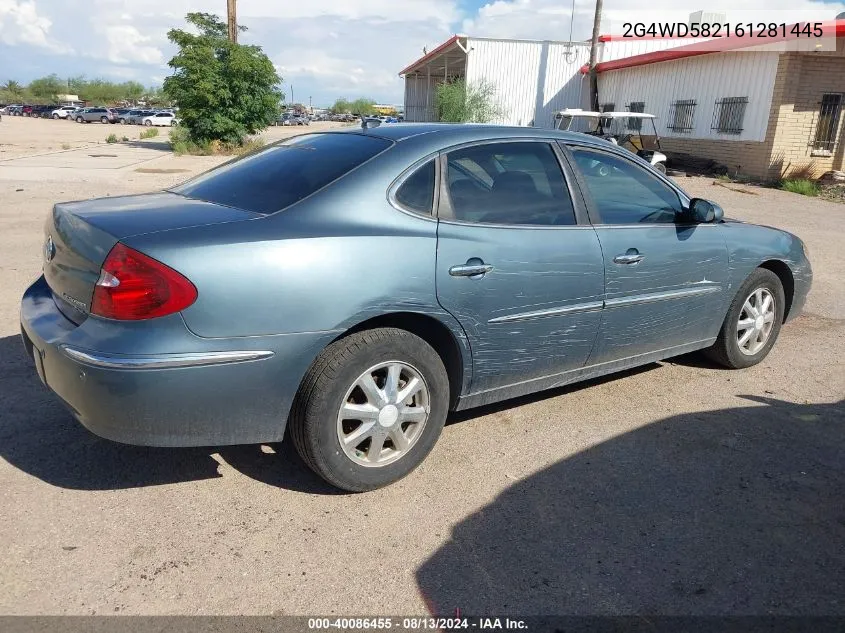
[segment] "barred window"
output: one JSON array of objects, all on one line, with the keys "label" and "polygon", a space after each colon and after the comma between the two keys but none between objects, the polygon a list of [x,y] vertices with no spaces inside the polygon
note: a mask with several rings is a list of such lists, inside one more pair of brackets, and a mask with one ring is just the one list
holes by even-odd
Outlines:
[{"label": "barred window", "polygon": [[748,101],[748,97],[730,97],[715,101],[713,120],[711,128],[719,133],[740,135],[742,131],[745,112]]},{"label": "barred window", "polygon": [[[627,118],[627,129],[640,132],[642,128],[642,118]],[[645,102],[631,102],[628,106],[628,111],[636,113],[645,113]]]},{"label": "barred window", "polygon": [[678,132],[688,132],[693,130],[694,126],[694,113],[697,104],[695,100],[677,100],[670,105],[669,121],[667,127],[672,130]]},{"label": "barred window", "polygon": [[611,102],[609,102],[600,105],[600,112],[611,112],[615,110],[615,103]]},{"label": "barred window", "polygon": [[820,107],[819,116],[813,146],[814,149],[825,151],[833,151],[836,144],[836,139],[843,102],[843,94],[839,93],[829,93],[823,95]]}]

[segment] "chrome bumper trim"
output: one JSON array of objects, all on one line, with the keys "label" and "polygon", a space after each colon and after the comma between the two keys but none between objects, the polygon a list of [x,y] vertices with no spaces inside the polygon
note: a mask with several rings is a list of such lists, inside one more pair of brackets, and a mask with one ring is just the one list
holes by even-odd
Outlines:
[{"label": "chrome bumper trim", "polygon": [[69,346],[61,346],[63,353],[73,360],[87,365],[112,369],[140,370],[147,369],[156,369],[179,368],[243,362],[265,359],[275,355],[270,351],[231,351],[141,356],[120,356],[80,350]]}]

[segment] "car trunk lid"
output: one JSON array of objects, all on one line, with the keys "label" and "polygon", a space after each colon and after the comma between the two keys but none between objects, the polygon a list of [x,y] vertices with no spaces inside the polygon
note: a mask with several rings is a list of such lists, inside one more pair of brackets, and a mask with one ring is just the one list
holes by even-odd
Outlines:
[{"label": "car trunk lid", "polygon": [[44,260],[44,275],[59,309],[74,323],[81,324],[89,314],[95,285],[100,275],[101,266],[111,249],[121,240],[131,236],[211,224],[230,222],[263,217],[259,214],[193,199],[167,192],[135,196],[107,198],[88,201],[56,204],[45,225]]}]

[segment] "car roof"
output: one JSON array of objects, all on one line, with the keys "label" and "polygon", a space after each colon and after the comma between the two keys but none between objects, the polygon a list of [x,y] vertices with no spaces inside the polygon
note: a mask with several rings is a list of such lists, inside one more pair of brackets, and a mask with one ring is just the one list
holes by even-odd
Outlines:
[{"label": "car roof", "polygon": [[591,138],[579,133],[542,128],[479,124],[429,123],[403,123],[399,124],[390,124],[364,129],[359,126],[330,131],[334,133],[358,133],[380,137],[397,142],[416,140],[438,143],[446,145],[490,139],[513,138],[555,138],[567,141],[583,142]]}]

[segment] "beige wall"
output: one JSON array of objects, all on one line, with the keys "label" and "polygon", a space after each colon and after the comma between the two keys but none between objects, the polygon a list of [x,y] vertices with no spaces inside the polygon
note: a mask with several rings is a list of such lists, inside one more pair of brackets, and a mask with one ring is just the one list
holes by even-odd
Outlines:
[{"label": "beige wall", "polygon": [[841,115],[836,136],[837,141],[830,155],[824,156],[815,151],[811,144],[815,137],[821,99],[824,93],[845,93],[845,38],[839,38],[836,52],[808,54],[788,54],[782,56],[781,63],[788,68],[788,79],[781,88],[782,98],[773,102],[772,118],[773,128],[769,173],[770,177],[801,175],[816,177],[831,169],[843,170],[843,153],[845,149],[845,112]]}]

